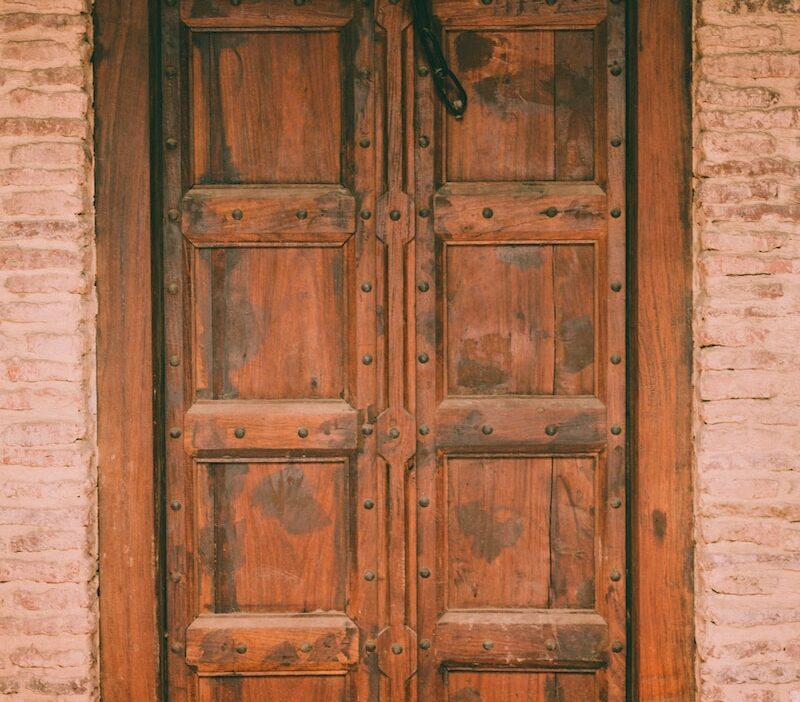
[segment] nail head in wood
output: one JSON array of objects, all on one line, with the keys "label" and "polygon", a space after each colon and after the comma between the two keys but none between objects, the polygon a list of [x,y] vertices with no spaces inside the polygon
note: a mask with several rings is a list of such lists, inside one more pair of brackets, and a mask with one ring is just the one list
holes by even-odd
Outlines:
[{"label": "nail head in wood", "polygon": [[483,434],[488,436],[489,435],[493,433],[493,427],[490,425],[486,424],[481,427],[481,430]]},{"label": "nail head in wood", "polygon": [[396,210],[392,210],[389,215],[390,219],[393,221],[399,221],[401,217],[401,215],[400,211]]},{"label": "nail head in wood", "polygon": [[365,509],[370,510],[374,508],[375,504],[373,500],[371,499],[368,499],[364,500],[363,505]]},{"label": "nail head in wood", "polygon": [[429,147],[430,141],[428,137],[423,135],[418,139],[418,143],[420,147],[425,148]]},{"label": "nail head in wood", "polygon": [[417,286],[419,291],[423,293],[427,292],[430,288],[429,283],[422,281]]},{"label": "nail head in wood", "polygon": [[308,642],[305,642],[301,643],[300,648],[301,652],[305,653],[309,653],[312,649],[312,644]]},{"label": "nail head in wood", "polygon": [[418,360],[421,364],[425,364],[429,362],[429,358],[428,354],[424,353],[422,353],[418,355]]},{"label": "nail head in wood", "polygon": [[622,505],[622,501],[619,497],[615,497],[610,499],[610,506],[614,509],[619,509]]},{"label": "nail head in wood", "polygon": [[489,219],[493,217],[493,212],[492,208],[487,207],[482,210],[482,215],[485,219]]},{"label": "nail head in wood", "polygon": [[617,570],[616,569],[611,571],[609,577],[611,581],[616,582],[620,581],[621,577],[621,573]]},{"label": "nail head in wood", "polygon": [[372,435],[373,431],[373,426],[368,424],[363,426],[362,427],[361,431],[364,436],[368,436]]},{"label": "nail head in wood", "polygon": [[419,216],[423,218],[426,218],[430,216],[430,210],[426,208],[421,208],[419,211]]},{"label": "nail head in wood", "polygon": [[399,438],[400,434],[400,432],[398,428],[391,428],[388,433],[390,438],[395,439]]},{"label": "nail head in wood", "polygon": [[235,437],[239,439],[244,438],[246,432],[244,427],[236,427],[234,431],[234,433]]},{"label": "nail head in wood", "polygon": [[371,217],[371,211],[365,209],[360,211],[360,217],[364,220],[369,220]]},{"label": "nail head in wood", "polygon": [[483,648],[488,651],[493,649],[494,645],[493,641],[489,640],[485,640],[482,644]]},{"label": "nail head in wood", "polygon": [[403,646],[397,643],[396,643],[391,646],[391,650],[394,655],[400,655],[403,651]]},{"label": "nail head in wood", "polygon": [[552,425],[547,425],[545,429],[545,433],[549,436],[553,436],[557,433],[558,429],[559,428],[555,425],[550,424]]},{"label": "nail head in wood", "polygon": [[299,437],[303,439],[307,438],[309,434],[309,430],[305,427],[301,427],[297,432]]},{"label": "nail head in wood", "polygon": [[430,499],[426,496],[424,496],[419,499],[418,504],[423,508],[427,508],[430,504]]},{"label": "nail head in wood", "polygon": [[243,654],[247,652],[247,646],[244,644],[240,644],[236,645],[235,649],[238,654]]},{"label": "nail head in wood", "polygon": [[545,644],[547,650],[550,651],[555,651],[557,647],[557,645],[556,641],[552,639],[548,639]]},{"label": "nail head in wood", "polygon": [[372,285],[368,282],[366,282],[361,285],[361,290],[366,293],[368,293],[372,291]]},{"label": "nail head in wood", "polygon": [[376,643],[373,641],[367,641],[365,644],[365,651],[371,653],[376,651],[377,647]]},{"label": "nail head in wood", "polygon": [[422,639],[419,644],[420,649],[424,650],[428,650],[431,648],[432,642],[428,639]]},{"label": "nail head in wood", "polygon": [[180,437],[182,433],[180,428],[174,427],[169,430],[169,434],[171,438],[175,438],[176,439]]},{"label": "nail head in wood", "polygon": [[550,207],[545,210],[546,217],[552,218],[555,217],[558,213],[558,209],[554,207]]},{"label": "nail head in wood", "polygon": [[232,211],[232,215],[233,219],[239,221],[243,219],[243,212],[241,209],[237,208]]},{"label": "nail head in wood", "polygon": [[367,570],[364,574],[364,579],[369,582],[374,581],[376,577],[376,575],[373,570],[372,572],[371,570]]},{"label": "nail head in wood", "polygon": [[622,431],[622,429],[620,425],[613,425],[611,428],[611,434],[616,435],[620,435]]},{"label": "nail head in wood", "polygon": [[425,579],[429,578],[431,574],[431,573],[430,569],[426,568],[422,568],[420,571],[420,576]]},{"label": "nail head in wood", "polygon": [[168,216],[169,220],[174,222],[179,220],[180,216],[180,214],[178,210],[173,208],[168,211]]},{"label": "nail head in wood", "polygon": [[427,425],[424,425],[420,426],[419,431],[420,435],[425,436],[426,436],[430,433],[430,429]]},{"label": "nail head in wood", "polygon": [[614,642],[611,647],[613,652],[618,653],[622,652],[624,647],[622,643],[620,642]]},{"label": "nail head in wood", "polygon": [[619,218],[621,215],[621,211],[619,208],[615,208],[611,210],[611,216],[614,218]]},{"label": "nail head in wood", "polygon": [[610,361],[611,359],[611,363],[615,365],[619,365],[621,362],[621,356],[617,355],[612,355]]},{"label": "nail head in wood", "polygon": [[373,357],[369,354],[365,354],[362,358],[362,363],[365,365],[370,365],[373,361]]},{"label": "nail head in wood", "polygon": [[612,282],[610,287],[613,292],[620,292],[622,288],[622,284],[617,281],[613,281],[615,282]]},{"label": "nail head in wood", "polygon": [[170,504],[170,508],[174,511],[179,511],[182,507],[182,503],[178,500],[172,500]]},{"label": "nail head in wood", "polygon": [[296,212],[296,216],[298,220],[303,220],[307,219],[308,215],[308,211],[304,209],[301,209]]}]

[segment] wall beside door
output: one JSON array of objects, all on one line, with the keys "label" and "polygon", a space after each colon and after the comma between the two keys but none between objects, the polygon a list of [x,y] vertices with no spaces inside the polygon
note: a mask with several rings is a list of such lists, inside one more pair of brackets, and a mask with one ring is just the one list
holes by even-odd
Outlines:
[{"label": "wall beside door", "polygon": [[[800,8],[796,0],[707,0],[696,5],[695,151],[696,201],[695,211],[696,505],[696,592],[699,677],[702,702],[798,702],[800,696],[799,638],[796,632],[800,616],[800,441],[796,427],[800,419],[800,356],[796,341],[800,328],[800,240],[796,234],[800,215]],[[94,431],[95,320],[89,55],[91,24],[87,0],[0,0],[0,695],[26,701],[97,699],[96,464],[98,460]],[[653,529],[664,534],[676,526],[653,513]]]}]

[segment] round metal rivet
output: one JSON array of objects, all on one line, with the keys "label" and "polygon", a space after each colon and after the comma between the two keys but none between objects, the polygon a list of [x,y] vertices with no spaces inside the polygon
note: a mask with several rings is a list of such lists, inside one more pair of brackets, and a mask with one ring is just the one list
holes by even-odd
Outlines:
[{"label": "round metal rivet", "polygon": [[376,643],[372,641],[369,641],[365,643],[365,649],[366,651],[371,653],[376,651],[377,647]]},{"label": "round metal rivet", "polygon": [[178,438],[180,437],[182,433],[180,429],[176,427],[174,427],[169,430],[169,433],[170,437],[174,438]]},{"label": "round metal rivet", "polygon": [[373,571],[369,570],[366,570],[364,574],[364,579],[367,581],[374,581],[376,577],[376,575]]},{"label": "round metal rivet", "polygon": [[175,583],[179,583],[182,579],[182,574],[178,572],[174,572],[169,575],[171,582]]},{"label": "round metal rivet", "polygon": [[553,436],[557,433],[558,429],[559,428],[555,425],[547,425],[545,429],[545,433],[549,436]]},{"label": "round metal rivet", "polygon": [[482,210],[482,216],[487,219],[488,219],[492,218],[494,213],[492,209],[487,207]]},{"label": "round metal rivet", "polygon": [[235,437],[239,439],[244,438],[246,432],[244,427],[236,427],[234,431],[234,433]]},{"label": "round metal rivet", "polygon": [[240,644],[236,645],[235,649],[238,654],[243,654],[247,652],[247,646],[244,644]]},{"label": "round metal rivet", "polygon": [[492,2],[492,0],[481,0],[483,5],[490,5]]},{"label": "round metal rivet", "polygon": [[170,504],[170,508],[174,511],[178,511],[182,508],[182,504],[181,502],[177,500],[173,500]]},{"label": "round metal rivet", "polygon": [[555,5],[557,1],[558,0],[546,0],[546,4],[551,5]]},{"label": "round metal rivet", "polygon": [[494,645],[493,641],[489,640],[487,640],[482,643],[482,647],[486,650],[488,651],[493,649]]},{"label": "round metal rivet", "polygon": [[610,506],[614,509],[619,509],[622,505],[622,501],[619,497],[615,497],[610,499]]},{"label": "round metal rivet", "polygon": [[232,5],[236,6],[240,5],[241,1],[242,0],[230,0],[231,4]]},{"label": "round metal rivet", "polygon": [[613,425],[610,430],[613,435],[617,435],[621,434],[622,430],[621,426],[617,425]]},{"label": "round metal rivet", "polygon": [[365,354],[362,358],[362,363],[365,365],[370,365],[373,361],[373,357],[369,354]]},{"label": "round metal rivet", "polygon": [[168,217],[170,221],[178,221],[180,217],[180,212],[176,209],[172,208],[174,209],[169,209],[168,213]]},{"label": "round metal rivet", "polygon": [[613,218],[619,218],[621,215],[621,210],[618,208],[613,208],[610,213]]},{"label": "round metal rivet", "polygon": [[430,142],[429,138],[426,136],[422,136],[418,139],[418,143],[420,147],[425,148],[429,146]]},{"label": "round metal rivet", "polygon": [[178,654],[182,653],[183,651],[183,647],[181,644],[176,642],[171,644],[170,649],[173,653]]},{"label": "round metal rivet", "polygon": [[395,428],[391,428],[388,433],[390,438],[395,439],[399,438],[400,434],[400,433],[399,429]]},{"label": "round metal rivet", "polygon": [[364,220],[369,220],[371,217],[371,213],[370,211],[365,209],[360,212],[360,217]]},{"label": "round metal rivet", "polygon": [[620,4],[621,0],[611,0],[612,4]]},{"label": "round metal rivet", "polygon": [[611,647],[612,651],[616,653],[619,653],[623,651],[623,644],[620,642],[614,642]]},{"label": "round metal rivet", "polygon": [[431,571],[427,568],[422,568],[420,571],[420,575],[421,577],[426,579],[430,577],[431,573]]},{"label": "round metal rivet", "polygon": [[487,424],[482,426],[481,430],[484,435],[489,435],[493,433],[493,427]]},{"label": "round metal rivet", "polygon": [[300,646],[301,653],[302,652],[307,653],[311,651],[312,649],[312,645],[308,642],[303,642]]},{"label": "round metal rivet", "polygon": [[375,504],[373,500],[371,499],[365,499],[363,503],[363,507],[368,510],[370,510],[374,508]]},{"label": "round metal rivet", "polygon": [[431,648],[432,642],[428,639],[422,639],[419,643],[419,647],[423,650],[427,650]]},{"label": "round metal rivet", "polygon": [[175,6],[177,0],[165,0],[165,4],[170,7]]},{"label": "round metal rivet", "polygon": [[372,425],[367,424],[367,425],[362,426],[362,434],[366,436],[370,436],[373,432],[373,428]]},{"label": "round metal rivet", "polygon": [[545,644],[546,649],[549,651],[555,651],[557,647],[556,641],[552,639],[548,639]]},{"label": "round metal rivet", "polygon": [[297,432],[299,437],[304,439],[308,437],[309,433],[308,429],[304,427],[301,427]]},{"label": "round metal rivet", "polygon": [[358,75],[360,78],[365,80],[370,78],[371,74],[370,70],[367,68],[362,68],[358,70]]},{"label": "round metal rivet", "polygon": [[305,4],[305,0],[294,0],[294,4],[298,6],[301,6]]},{"label": "round metal rivet", "polygon": [[242,210],[237,208],[232,211],[232,215],[233,219],[238,220],[242,220],[243,218],[243,212]]},{"label": "round metal rivet", "polygon": [[389,216],[392,221],[396,221],[400,220],[401,216],[401,215],[400,211],[396,210],[392,210],[389,215]]},{"label": "round metal rivet", "polygon": [[621,356],[617,355],[612,355],[610,359],[611,363],[615,365],[617,365],[621,363]]},{"label": "round metal rivet", "polygon": [[620,147],[622,143],[622,139],[619,137],[615,137],[613,138],[612,138],[610,144],[614,147]]},{"label": "round metal rivet", "polygon": [[427,425],[424,425],[420,426],[419,431],[420,435],[425,436],[426,436],[430,433],[430,429]]},{"label": "round metal rivet", "polygon": [[618,65],[615,65],[610,68],[610,73],[615,76],[619,76],[622,72],[622,68]]},{"label": "round metal rivet", "polygon": [[394,655],[400,655],[403,651],[403,646],[399,644],[396,643],[391,646],[391,650]]},{"label": "round metal rivet", "polygon": [[366,138],[364,138],[359,141],[359,145],[363,148],[367,148],[371,145],[371,141]]},{"label": "round metal rivet", "polygon": [[423,281],[418,284],[418,290],[423,293],[427,292],[430,288],[429,284],[427,282]]},{"label": "round metal rivet", "polygon": [[174,367],[178,367],[180,364],[180,360],[178,356],[172,356],[169,358],[169,362],[170,366]]},{"label": "round metal rivet", "polygon": [[621,573],[617,570],[612,570],[609,576],[609,577],[611,581],[616,582],[620,581],[621,577]]},{"label": "round metal rivet", "polygon": [[558,213],[558,209],[554,207],[550,207],[545,210],[546,217],[552,218],[555,217]]},{"label": "round metal rivet", "polygon": [[167,292],[171,294],[175,294],[179,291],[179,287],[177,283],[170,283],[167,287]]},{"label": "round metal rivet", "polygon": [[428,354],[424,353],[422,353],[418,355],[418,361],[423,364],[427,363],[430,360]]},{"label": "round metal rivet", "polygon": [[308,211],[304,209],[301,209],[296,212],[296,216],[298,220],[303,220],[307,219],[308,215]]},{"label": "round metal rivet", "polygon": [[426,496],[424,496],[419,499],[418,504],[423,508],[427,508],[430,504],[430,499]]},{"label": "round metal rivet", "polygon": [[613,282],[612,282],[610,286],[612,291],[616,292],[620,292],[622,288],[622,284],[619,282],[615,281]]},{"label": "round metal rivet", "polygon": [[178,144],[177,140],[173,138],[168,138],[165,143],[167,148],[167,149],[172,150],[176,149]]},{"label": "round metal rivet", "polygon": [[370,283],[366,282],[361,285],[361,289],[363,292],[368,293],[372,291],[372,286]]},{"label": "round metal rivet", "polygon": [[177,70],[175,67],[171,66],[167,66],[165,70],[166,76],[169,78],[174,78],[177,74]]},{"label": "round metal rivet", "polygon": [[430,210],[426,208],[421,208],[419,211],[419,216],[423,218],[426,218],[430,216]]},{"label": "round metal rivet", "polygon": [[428,76],[430,72],[427,66],[419,66],[417,70],[417,74],[420,76],[424,77]]}]

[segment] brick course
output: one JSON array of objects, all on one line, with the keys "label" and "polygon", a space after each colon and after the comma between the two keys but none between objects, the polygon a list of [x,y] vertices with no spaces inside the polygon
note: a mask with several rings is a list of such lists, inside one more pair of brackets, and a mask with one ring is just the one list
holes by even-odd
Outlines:
[{"label": "brick course", "polygon": [[697,434],[696,439],[697,628],[699,684],[702,702],[800,702],[800,379],[800,64],[800,3],[795,0],[700,0],[696,3],[695,156]]},{"label": "brick course", "polygon": [[95,317],[92,209],[90,23],[88,0],[0,0],[0,697],[11,700],[97,700],[96,454],[94,435],[94,333]]}]

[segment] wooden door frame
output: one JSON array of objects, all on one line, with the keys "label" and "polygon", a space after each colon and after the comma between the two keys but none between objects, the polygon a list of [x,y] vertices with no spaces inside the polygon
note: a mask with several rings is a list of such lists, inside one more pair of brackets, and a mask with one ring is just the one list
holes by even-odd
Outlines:
[{"label": "wooden door frame", "polygon": [[[691,4],[686,0],[651,0],[635,10],[629,24],[629,204],[631,332],[629,338],[631,429],[630,573],[633,687],[631,701],[689,702],[695,695],[692,457],[692,340],[691,115]],[[153,314],[154,281],[160,279],[153,263],[152,233],[160,228],[151,163],[158,163],[160,135],[151,126],[159,80],[153,57],[158,55],[157,25],[150,0],[95,0],[95,129],[98,337],[99,548],[100,554],[100,679],[104,702],[158,700],[161,695],[161,537],[163,502],[157,457],[162,436],[157,399],[161,363],[155,350],[158,333]]]}]

